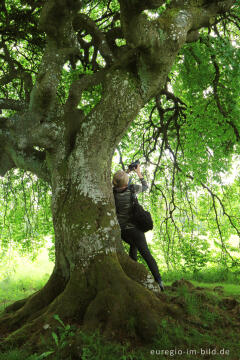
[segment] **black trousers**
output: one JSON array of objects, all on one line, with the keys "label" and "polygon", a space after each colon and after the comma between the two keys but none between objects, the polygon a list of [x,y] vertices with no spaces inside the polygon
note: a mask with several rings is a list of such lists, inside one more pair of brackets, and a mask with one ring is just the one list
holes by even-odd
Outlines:
[{"label": "black trousers", "polygon": [[161,280],[161,278],[157,264],[155,260],[151,254],[146,241],[145,234],[141,231],[136,228],[132,228],[130,229],[125,229],[121,230],[121,236],[124,241],[130,245],[130,248],[129,255],[133,260],[137,261],[137,251],[139,251],[143,258],[146,262],[155,280],[156,281]]}]

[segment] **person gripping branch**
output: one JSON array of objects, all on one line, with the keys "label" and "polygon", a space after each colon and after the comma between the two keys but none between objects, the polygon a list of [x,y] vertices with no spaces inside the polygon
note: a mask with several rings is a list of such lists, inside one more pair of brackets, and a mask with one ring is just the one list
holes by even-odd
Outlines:
[{"label": "person gripping branch", "polygon": [[[161,291],[164,291],[164,286],[162,280],[156,261],[151,254],[147,244],[145,235],[143,231],[139,230],[132,220],[132,211],[133,205],[132,201],[131,186],[136,194],[146,191],[148,189],[148,185],[141,172],[139,161],[135,162],[130,164],[127,171],[120,170],[115,173],[113,177],[113,188],[117,217],[121,230],[121,238],[130,245],[129,255],[133,260],[137,261],[137,252],[138,250],[146,262],[155,280],[159,285]],[[131,179],[129,182],[129,172],[135,171],[142,185],[136,184],[130,185]]]}]

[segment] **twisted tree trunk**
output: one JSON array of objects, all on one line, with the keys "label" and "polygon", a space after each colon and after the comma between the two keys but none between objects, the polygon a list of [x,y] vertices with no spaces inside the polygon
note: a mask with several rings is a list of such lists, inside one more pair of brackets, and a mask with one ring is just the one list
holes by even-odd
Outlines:
[{"label": "twisted tree trunk", "polygon": [[[43,9],[41,25],[48,35],[48,41],[36,83],[31,93],[29,107],[13,117],[0,122],[1,134],[0,174],[4,175],[7,170],[13,167],[20,167],[33,172],[50,183],[52,188],[52,210],[55,235],[56,263],[50,279],[42,289],[29,297],[8,307],[0,319],[0,332],[9,335],[3,343],[21,345],[26,343],[38,345],[40,334],[47,334],[44,325],[53,323],[53,314],[58,314],[62,320],[76,323],[87,329],[100,328],[107,335],[140,338],[150,342],[156,332],[162,315],[169,313],[173,316],[177,315],[164,301],[164,296],[158,299],[156,285],[146,269],[129,258],[123,251],[113,200],[110,171],[113,152],[127,128],[145,104],[165,86],[166,80],[178,52],[185,42],[197,40],[197,29],[208,24],[211,17],[228,9],[233,1],[212,1],[207,4],[203,1],[172,1],[168,10],[158,20],[150,20],[141,10],[159,7],[163,2],[159,0],[145,1],[120,1],[122,31],[129,48],[121,54],[120,61],[103,42],[101,49],[108,62],[108,67],[92,75],[84,76],[72,83],[68,99],[62,110],[57,106],[56,93],[63,65],[76,51],[76,37],[73,30],[86,20],[85,16],[75,16],[72,2],[50,0]],[[100,101],[86,117],[77,107],[83,91],[98,83],[102,84],[102,96]],[[59,7],[62,12],[60,17],[54,16]],[[134,326],[130,330],[129,322],[132,318]],[[44,148],[44,152],[37,151],[35,147]],[[92,23],[88,22],[85,26],[91,27]]]}]

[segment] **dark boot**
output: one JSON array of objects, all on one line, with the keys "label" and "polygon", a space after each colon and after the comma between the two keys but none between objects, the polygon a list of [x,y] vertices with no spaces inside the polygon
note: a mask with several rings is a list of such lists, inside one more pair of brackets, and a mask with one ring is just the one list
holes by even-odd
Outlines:
[{"label": "dark boot", "polygon": [[158,283],[161,291],[163,292],[164,291],[164,287],[161,277],[159,278],[157,278],[156,282]]},{"label": "dark boot", "polygon": [[159,280],[158,283],[161,291],[163,292],[164,290],[164,286],[162,280]]}]

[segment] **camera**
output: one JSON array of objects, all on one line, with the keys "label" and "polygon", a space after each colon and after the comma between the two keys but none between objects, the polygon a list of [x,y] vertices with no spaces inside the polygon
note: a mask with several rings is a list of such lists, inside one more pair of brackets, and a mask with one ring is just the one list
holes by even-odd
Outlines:
[{"label": "camera", "polygon": [[128,167],[129,171],[131,171],[137,168],[137,164],[138,165],[141,163],[139,162],[141,161],[137,160],[136,161],[131,163]]}]

